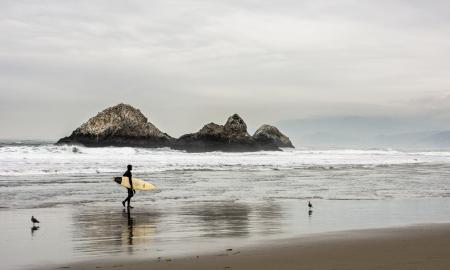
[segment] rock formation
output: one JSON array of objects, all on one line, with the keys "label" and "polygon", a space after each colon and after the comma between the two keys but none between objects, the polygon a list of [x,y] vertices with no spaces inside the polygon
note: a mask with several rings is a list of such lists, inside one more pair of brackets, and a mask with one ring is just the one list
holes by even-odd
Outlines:
[{"label": "rock formation", "polygon": [[162,132],[152,124],[148,120],[139,110],[129,105],[123,104],[119,104],[102,111],[72,132],[70,136],[61,139],[56,143],[61,144],[81,144],[85,146],[99,147],[104,146],[122,146],[145,147],[157,148],[158,147],[170,147],[174,149],[185,150],[191,152],[219,151],[232,152],[256,151],[265,150],[280,150],[279,147],[294,147],[287,136],[282,134],[277,128],[267,125],[260,127],[252,137],[247,131],[247,126],[241,117],[237,114],[230,116],[224,126],[212,123],[206,125],[196,133],[187,134],[182,136],[178,139],[174,139],[167,134]]},{"label": "rock formation", "polygon": [[231,136],[249,137],[250,136],[247,131],[247,126],[241,117],[237,114],[233,114],[233,115],[229,117],[225,125],[224,126],[224,131]]},{"label": "rock formation", "polygon": [[175,139],[162,132],[151,123],[148,120],[139,110],[129,105],[121,103],[115,106],[107,108],[90,119],[78,128],[69,136],[59,140],[57,144],[81,144],[87,146],[128,146],[151,147],[164,147],[171,146]]},{"label": "rock formation", "polygon": [[292,148],[294,147],[292,143],[289,138],[279,131],[276,127],[269,125],[264,124],[254,133],[253,137],[258,143],[263,144],[274,144],[278,147],[287,147]]},{"label": "rock formation", "polygon": [[[258,140],[248,134],[246,125],[242,118],[237,113],[229,117],[225,125],[218,125],[214,123],[210,123],[206,125],[196,133],[187,134],[180,137],[174,147],[175,148],[193,152],[216,151],[236,152],[249,151],[272,150],[279,150],[278,141],[279,140],[265,139],[262,133],[260,139]],[[283,136],[289,141],[289,139],[278,131]]]}]

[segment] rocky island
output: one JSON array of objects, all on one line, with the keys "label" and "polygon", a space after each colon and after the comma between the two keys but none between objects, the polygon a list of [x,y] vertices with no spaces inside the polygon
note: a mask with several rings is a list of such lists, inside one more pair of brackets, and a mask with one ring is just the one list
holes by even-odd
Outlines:
[{"label": "rocky island", "polygon": [[162,132],[156,127],[137,109],[129,105],[122,103],[106,109],[90,119],[72,132],[70,136],[60,139],[56,144],[79,144],[91,147],[114,146],[125,146],[154,148],[165,147],[192,152],[200,152],[215,151],[234,152],[279,150],[283,147],[294,147],[288,137],[283,134],[275,127],[268,125],[262,125],[252,137],[247,131],[247,126],[243,119],[237,114],[230,116],[224,126],[212,123],[206,125],[196,133],[186,134],[177,139],[173,138],[167,134]]},{"label": "rocky island", "polygon": [[[237,113],[229,117],[225,125],[219,125],[214,123],[210,123],[206,125],[196,133],[188,134],[184,135],[179,138],[174,146],[174,148],[192,152],[215,151],[240,152],[247,151],[275,150],[279,150],[279,147],[293,147],[293,146],[289,139],[274,127],[268,128],[262,128],[271,126],[265,125],[260,128],[254,136],[249,135],[247,131],[247,126],[243,120]],[[274,129],[278,132],[277,134],[273,133]],[[285,142],[287,138],[288,143]]]},{"label": "rocky island", "polygon": [[273,144],[277,146],[277,147],[288,148],[294,148],[293,144],[292,143],[289,138],[282,133],[275,127],[270,125],[264,124],[254,133],[253,138],[260,144]]},{"label": "rocky island", "polygon": [[61,144],[80,144],[86,146],[100,147],[103,146],[122,146],[145,147],[154,148],[171,146],[175,139],[171,137],[167,134],[162,132],[151,123],[148,120],[139,110],[129,105],[121,103],[115,106],[107,108],[90,119],[72,132],[70,136],[61,139],[56,143]]}]

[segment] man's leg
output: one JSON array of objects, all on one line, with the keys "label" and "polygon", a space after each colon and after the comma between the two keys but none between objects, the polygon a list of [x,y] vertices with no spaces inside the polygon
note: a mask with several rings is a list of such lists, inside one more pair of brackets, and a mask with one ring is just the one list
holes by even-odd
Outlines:
[{"label": "man's leg", "polygon": [[128,200],[128,204],[129,206],[129,201],[131,197],[130,198],[130,194],[131,194],[129,190],[128,191],[128,195],[125,199],[125,200],[122,201],[122,204],[125,208],[125,204],[127,203]]},{"label": "man's leg", "polygon": [[127,196],[128,204],[128,208],[132,207],[130,206],[131,202],[131,200],[132,196],[133,198],[133,191],[129,189],[128,192],[128,198]]}]

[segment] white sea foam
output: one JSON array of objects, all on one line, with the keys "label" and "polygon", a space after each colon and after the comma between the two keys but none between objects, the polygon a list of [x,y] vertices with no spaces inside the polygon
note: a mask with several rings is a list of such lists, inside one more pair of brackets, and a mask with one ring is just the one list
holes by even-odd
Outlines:
[{"label": "white sea foam", "polygon": [[122,174],[128,164],[133,164],[135,176],[149,180],[159,188],[155,192],[139,194],[138,199],[140,204],[162,205],[201,202],[220,202],[227,201],[253,203],[259,203],[268,201],[316,199],[333,200],[378,200],[397,198],[411,198],[450,197],[450,152],[404,152],[392,150],[359,150],[355,149],[333,150],[302,150],[288,149],[284,151],[267,152],[233,153],[214,152],[206,153],[189,153],[167,149],[123,148],[112,147],[100,148],[89,148],[77,146],[58,146],[46,144],[44,145],[0,145],[0,204],[6,207],[49,207],[57,205],[100,204],[116,203],[124,191],[111,182],[112,177]]},{"label": "white sea foam", "polygon": [[345,166],[364,166],[368,167],[382,165],[424,163],[450,163],[450,152],[403,152],[392,150],[293,150],[243,153],[226,153],[220,152],[198,153],[188,153],[167,149],[148,149],[142,148],[118,147],[89,148],[78,146],[58,146],[50,144],[44,145],[18,145],[0,147],[0,175],[6,176],[23,175],[64,174],[84,174],[116,172],[120,172],[126,164],[132,164],[142,172],[156,172],[178,170],[280,170],[304,168],[319,168],[326,169]]}]

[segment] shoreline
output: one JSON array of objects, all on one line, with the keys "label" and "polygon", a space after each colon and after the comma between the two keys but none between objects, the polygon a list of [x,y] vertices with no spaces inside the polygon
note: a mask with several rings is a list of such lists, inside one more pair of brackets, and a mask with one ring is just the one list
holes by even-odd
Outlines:
[{"label": "shoreline", "polygon": [[[313,214],[309,216],[307,205],[297,201],[282,201],[263,204],[241,203],[208,203],[184,205],[176,204],[162,206],[139,203],[129,216],[122,207],[92,203],[88,206],[22,209],[0,211],[0,216],[3,221],[0,226],[3,232],[1,241],[8,244],[3,246],[3,268],[8,269],[29,269],[37,266],[43,269],[55,269],[81,263],[114,261],[121,265],[160,257],[177,259],[217,254],[231,248],[233,252],[253,249],[253,247],[268,247],[272,249],[288,242],[318,240],[322,234],[327,241],[338,232],[390,228],[420,224],[449,223],[449,198],[444,199],[377,201],[315,201]],[[40,228],[34,232],[28,220],[33,215],[41,221]]]},{"label": "shoreline", "polygon": [[230,247],[230,249],[215,252],[201,253],[190,256],[147,258],[140,257],[134,258],[123,256],[111,260],[101,259],[54,265],[47,265],[30,268],[34,270],[49,269],[69,269],[73,270],[92,269],[134,269],[138,270],[149,269],[275,269],[407,269],[450,269],[450,223],[434,223],[375,229],[369,229],[312,234],[294,238],[278,240],[270,240],[258,246],[249,246],[240,248]]}]

